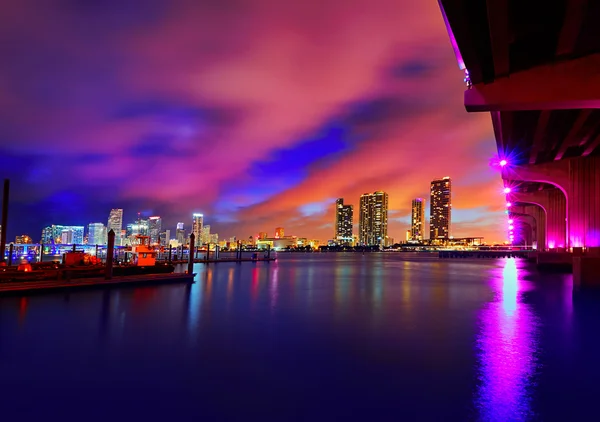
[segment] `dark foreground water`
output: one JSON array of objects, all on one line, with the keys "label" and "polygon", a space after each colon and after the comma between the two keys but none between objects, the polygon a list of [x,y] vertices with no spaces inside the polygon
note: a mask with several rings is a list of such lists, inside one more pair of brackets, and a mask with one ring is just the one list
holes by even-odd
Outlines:
[{"label": "dark foreground water", "polygon": [[600,296],[574,291],[570,275],[540,276],[522,261],[403,260],[399,254],[282,254],[276,263],[196,265],[197,283],[192,286],[178,285],[0,299],[0,421],[104,420],[109,421],[224,421],[239,420],[374,421],[439,421],[597,420],[600,400]]}]

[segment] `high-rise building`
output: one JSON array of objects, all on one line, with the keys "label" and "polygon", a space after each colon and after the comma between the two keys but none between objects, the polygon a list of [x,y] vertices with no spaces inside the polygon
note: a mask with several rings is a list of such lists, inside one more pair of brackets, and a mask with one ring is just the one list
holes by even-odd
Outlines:
[{"label": "high-rise building", "polygon": [[165,231],[160,233],[159,235],[160,245],[163,246],[169,246],[170,242],[170,230],[165,230]]},{"label": "high-rise building", "polygon": [[439,239],[446,240],[451,236],[451,180],[449,176],[431,181],[430,218],[430,239],[433,240]]},{"label": "high-rise building", "polygon": [[106,228],[103,223],[89,223],[88,226],[88,245],[103,245],[107,243],[107,232]]},{"label": "high-rise building", "polygon": [[148,235],[150,238],[150,244],[160,244],[160,234],[162,231],[162,221],[160,216],[153,216],[148,218]]},{"label": "high-rise building", "polygon": [[84,234],[84,226],[74,226],[52,225],[44,228],[42,232],[42,243],[47,244],[83,244]]},{"label": "high-rise building", "polygon": [[201,240],[202,244],[206,244],[210,242],[210,232],[211,226],[209,225],[204,225],[202,229],[202,231]]},{"label": "high-rise building", "polygon": [[348,245],[352,244],[353,236],[353,205],[344,205],[343,198],[338,198],[336,201],[336,210],[335,229],[334,238],[338,244]]},{"label": "high-rise building", "polygon": [[359,242],[363,245],[383,245],[387,235],[388,213],[388,194],[382,191],[362,194],[360,200],[359,225]]},{"label": "high-rise building", "polygon": [[209,243],[214,244],[218,244],[219,242],[219,237],[217,233],[212,233],[214,234],[210,234],[210,239]]},{"label": "high-rise building", "polygon": [[187,244],[186,236],[183,222],[178,222],[176,227],[176,238],[177,242],[181,245],[183,245]]},{"label": "high-rise building", "polygon": [[200,246],[202,243],[202,238],[203,218],[203,214],[198,213],[194,213],[193,215],[192,228],[192,233],[194,234],[195,238],[195,246]]},{"label": "high-rise building", "polygon": [[423,198],[417,198],[412,200],[411,226],[410,235],[410,239],[406,239],[409,240],[418,241],[423,240],[424,236],[424,227],[425,221],[424,214],[425,202]]},{"label": "high-rise building", "polygon": [[121,234],[123,223],[123,209],[111,209],[108,220],[107,227],[107,234],[111,230],[113,230],[115,234],[115,245],[120,246],[122,243],[121,238]]},{"label": "high-rise building", "polygon": [[277,227],[275,230],[275,238],[279,239],[284,237],[284,228],[282,227]]}]

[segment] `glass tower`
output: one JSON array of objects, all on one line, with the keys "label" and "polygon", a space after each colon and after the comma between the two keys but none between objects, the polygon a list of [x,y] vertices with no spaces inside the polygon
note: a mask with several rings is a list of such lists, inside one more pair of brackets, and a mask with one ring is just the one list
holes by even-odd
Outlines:
[{"label": "glass tower", "polygon": [[431,181],[430,200],[430,239],[434,240],[438,239],[443,240],[449,239],[451,235],[451,180],[449,176]]},{"label": "glass tower", "polygon": [[334,238],[338,244],[347,245],[351,245],[353,240],[353,205],[344,205],[343,198],[338,198],[336,201],[336,210],[335,229]]},{"label": "glass tower", "polygon": [[359,227],[359,244],[368,246],[381,245],[384,243],[387,236],[388,214],[388,194],[382,191],[362,194],[360,200]]}]

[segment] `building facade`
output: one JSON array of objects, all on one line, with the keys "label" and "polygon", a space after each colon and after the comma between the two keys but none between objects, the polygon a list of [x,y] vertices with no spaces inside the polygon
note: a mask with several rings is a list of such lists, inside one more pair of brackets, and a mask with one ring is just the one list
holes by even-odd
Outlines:
[{"label": "building facade", "polygon": [[359,225],[359,243],[366,246],[383,245],[387,236],[388,216],[388,194],[382,191],[362,194],[360,200]]},{"label": "building facade", "polygon": [[148,218],[148,235],[150,239],[150,244],[160,244],[160,234],[162,231],[162,220],[160,216],[153,216]]},{"label": "building facade", "polygon": [[202,240],[203,218],[203,214],[198,213],[194,213],[192,217],[193,217],[192,222],[192,233],[194,234],[195,238],[195,245],[193,246],[198,246],[202,245]]},{"label": "building facade", "polygon": [[425,205],[425,200],[421,198],[415,198],[412,202],[411,211],[411,223],[410,238],[406,240],[421,241],[424,239],[425,221],[424,213]]},{"label": "building facade", "polygon": [[88,226],[88,245],[103,245],[107,243],[107,230],[106,226],[102,223],[89,223]]},{"label": "building facade", "polygon": [[182,222],[178,222],[176,228],[176,239],[179,245],[183,245],[187,244],[186,233],[185,234],[184,223]]},{"label": "building facade", "polygon": [[343,197],[336,200],[336,208],[335,229],[334,238],[337,244],[346,245],[351,245],[353,241],[353,205],[344,205]]},{"label": "building facade", "polygon": [[106,228],[107,233],[112,229],[115,234],[115,245],[119,246],[122,245],[121,233],[123,226],[123,209],[111,209],[109,216],[107,226],[107,230]]},{"label": "building facade", "polygon": [[430,197],[430,226],[429,231],[431,240],[448,240],[451,235],[451,180],[449,176],[431,181]]},{"label": "building facade", "polygon": [[281,238],[285,237],[284,227],[277,227],[275,230],[275,238]]}]

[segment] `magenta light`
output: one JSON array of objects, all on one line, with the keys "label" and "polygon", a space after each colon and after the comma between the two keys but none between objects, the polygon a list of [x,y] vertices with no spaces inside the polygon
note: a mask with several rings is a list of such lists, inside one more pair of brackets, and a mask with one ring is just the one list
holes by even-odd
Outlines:
[{"label": "magenta light", "polygon": [[511,189],[509,187],[505,187],[503,191],[506,195],[507,194],[511,192]]},{"label": "magenta light", "polygon": [[508,222],[509,224],[513,224],[514,221],[511,219],[509,219]]},{"label": "magenta light", "polygon": [[507,202],[506,205],[507,208],[509,208],[513,205],[509,202]]},{"label": "magenta light", "polygon": [[514,228],[513,224],[512,226],[511,224],[509,227],[510,230],[513,230]]},{"label": "magenta light", "polygon": [[503,167],[507,165],[507,161],[503,159],[504,160],[501,160],[499,164],[500,164],[501,167]]}]

